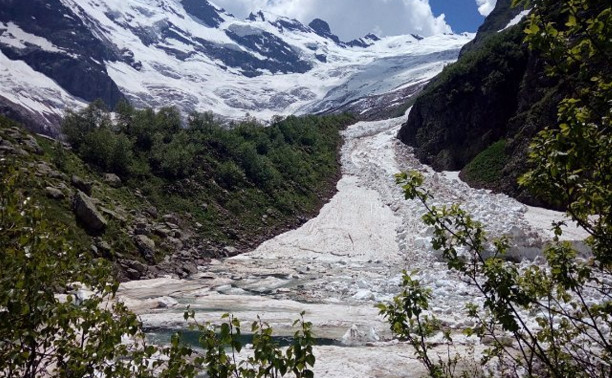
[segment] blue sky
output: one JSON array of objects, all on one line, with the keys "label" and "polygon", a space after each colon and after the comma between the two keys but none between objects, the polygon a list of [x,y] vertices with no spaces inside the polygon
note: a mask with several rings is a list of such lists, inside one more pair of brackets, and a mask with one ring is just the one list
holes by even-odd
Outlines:
[{"label": "blue sky", "polygon": [[484,21],[484,17],[478,11],[478,6],[474,0],[430,0],[429,2],[434,15],[445,14],[446,23],[450,25],[454,32],[458,33],[466,31],[471,32],[475,32]]},{"label": "blue sky", "polygon": [[453,31],[457,33],[467,31],[474,32],[483,21],[481,14],[488,14],[494,7],[496,0],[210,0],[215,4],[224,8],[238,17],[245,17],[251,12],[262,10],[278,15],[297,19],[306,24],[315,18],[321,18],[329,23],[333,32],[345,41],[361,37],[368,33],[374,33],[380,36],[407,34],[411,33],[426,36]]}]

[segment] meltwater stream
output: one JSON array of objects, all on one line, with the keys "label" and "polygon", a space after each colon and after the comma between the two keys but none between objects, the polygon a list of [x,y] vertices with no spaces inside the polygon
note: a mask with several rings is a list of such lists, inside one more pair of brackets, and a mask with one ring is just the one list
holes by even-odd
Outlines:
[{"label": "meltwater stream", "polygon": [[[259,316],[274,328],[275,334],[282,338],[293,334],[292,323],[304,310],[306,319],[313,323],[314,332],[321,340],[315,351],[317,358],[315,373],[323,377],[394,377],[419,376],[424,372],[409,347],[391,340],[387,325],[377,314],[376,303],[388,300],[398,293],[402,269],[414,271],[421,283],[433,289],[432,310],[449,324],[459,327],[466,325],[464,307],[466,302],[479,302],[474,290],[449,271],[430,246],[431,231],[419,220],[424,211],[418,202],[405,200],[399,188],[395,184],[393,175],[402,170],[421,170],[426,176],[427,184],[439,203],[460,203],[478,219],[489,225],[489,231],[496,236],[507,235],[513,239],[513,254],[532,258],[546,239],[551,219],[560,219],[562,214],[529,208],[508,197],[470,188],[451,174],[435,173],[414,158],[409,149],[394,138],[405,117],[386,121],[357,123],[344,131],[345,142],[342,152],[343,177],[337,184],[338,192],[322,209],[319,215],[297,229],[278,236],[262,244],[254,251],[232,258],[212,261],[210,265],[199,267],[201,272],[185,280],[166,278],[124,283],[120,289],[120,298],[140,316],[145,325],[160,342],[172,330],[185,328],[183,312],[188,305],[194,311],[199,322],[219,322],[223,313],[230,312],[248,325]],[[473,341],[459,337],[456,341],[460,347]],[[571,236],[580,237],[574,230]]]}]

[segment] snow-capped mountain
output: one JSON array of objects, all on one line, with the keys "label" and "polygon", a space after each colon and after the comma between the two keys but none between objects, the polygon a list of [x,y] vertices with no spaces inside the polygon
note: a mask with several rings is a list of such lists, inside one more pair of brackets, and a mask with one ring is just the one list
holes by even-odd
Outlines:
[{"label": "snow-capped mountain", "polygon": [[111,107],[124,97],[137,106],[177,106],[186,113],[193,111],[210,111],[229,118],[243,118],[247,113],[263,120],[278,115],[331,111],[342,108],[364,112],[375,103],[388,105],[409,94],[440,71],[445,64],[456,59],[460,48],[471,39],[472,35],[442,35],[426,38],[412,35],[381,38],[371,34],[351,42],[343,42],[333,34],[325,21],[317,19],[307,26],[298,21],[262,12],[253,13],[246,19],[237,18],[206,0],[0,0],[0,111],[45,127],[48,133],[56,133],[58,121],[65,110],[77,108],[100,97]]}]

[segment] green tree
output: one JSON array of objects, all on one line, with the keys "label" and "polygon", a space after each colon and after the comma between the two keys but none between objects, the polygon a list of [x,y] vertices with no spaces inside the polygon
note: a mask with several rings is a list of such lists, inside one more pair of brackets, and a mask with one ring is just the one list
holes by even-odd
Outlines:
[{"label": "green tree", "polygon": [[[201,326],[194,322],[193,326],[202,332],[200,340],[205,352],[200,353],[185,345],[178,334],[173,336],[169,346],[159,347],[148,344],[137,317],[114,297],[119,285],[112,277],[109,264],[75,249],[65,237],[66,233],[63,226],[49,222],[35,202],[19,189],[28,178],[2,163],[0,167],[0,287],[0,376],[32,378],[42,376],[75,377],[194,377],[205,371],[212,377],[277,377],[289,374],[299,377],[313,377],[311,368],[314,364],[312,325],[301,318],[294,323],[300,327],[295,333],[292,344],[284,350],[273,340],[271,328],[260,320],[252,324],[253,340],[253,352],[241,361],[236,360],[235,353],[242,350],[240,321],[226,314],[229,320],[217,328],[209,324]],[[192,312],[184,314],[186,320],[195,317]],[[226,354],[229,348],[232,352],[231,358]]]},{"label": "green tree", "polygon": [[[124,305],[113,300],[118,284],[111,278],[108,264],[74,249],[66,238],[63,226],[50,223],[33,200],[18,190],[17,180],[27,180],[4,165],[0,167],[0,254],[0,354],[0,375],[12,377],[35,377],[46,375],[78,377],[99,374],[117,377],[151,376],[153,371],[147,364],[155,360],[154,355],[159,349],[147,346],[138,319]],[[128,336],[133,344],[122,344],[122,338]]]},{"label": "green tree", "polygon": [[[430,205],[432,194],[422,189],[423,177],[419,173],[399,174],[397,180],[408,199],[421,201],[427,210],[423,221],[434,228],[433,248],[442,251],[450,269],[457,271],[477,288],[484,300],[484,306],[468,305],[467,312],[477,325],[466,330],[468,334],[493,339],[493,344],[485,353],[483,363],[495,358],[503,368],[501,374],[512,376],[607,377],[612,375],[612,170],[612,77],[610,63],[612,56],[612,7],[608,1],[585,0],[551,1],[553,0],[520,1],[533,9],[526,28],[527,41],[548,63],[547,72],[559,80],[569,95],[559,104],[558,123],[540,132],[531,145],[530,161],[534,166],[520,181],[539,195],[554,199],[567,208],[568,216],[591,235],[586,240],[592,251],[591,257],[581,258],[573,245],[557,240],[562,235],[561,224],[553,224],[556,241],[542,251],[546,264],[523,266],[506,260],[507,240],[489,240],[482,226],[457,205],[437,207]],[[453,361],[432,361],[431,346],[427,339],[432,329],[439,331],[434,318],[423,319],[422,312],[427,309],[427,292],[408,276],[404,280],[404,291],[390,304],[380,306],[381,313],[390,321],[392,331],[412,342],[419,358],[432,376],[449,376]],[[461,249],[468,252],[467,256],[459,255]]]},{"label": "green tree", "polygon": [[65,116],[62,123],[62,130],[67,140],[75,149],[79,149],[81,145],[85,140],[88,133],[100,128],[111,127],[112,122],[106,106],[102,100],[96,100],[84,109],[78,112],[69,110]]}]

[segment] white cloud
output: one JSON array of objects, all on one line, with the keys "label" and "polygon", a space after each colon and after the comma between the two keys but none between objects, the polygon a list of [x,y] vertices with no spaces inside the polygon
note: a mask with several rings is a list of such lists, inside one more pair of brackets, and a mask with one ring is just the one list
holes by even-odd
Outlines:
[{"label": "white cloud", "polygon": [[321,18],[329,23],[333,32],[344,40],[350,40],[372,32],[384,35],[395,35],[411,33],[416,33],[425,36],[447,32],[451,32],[450,26],[446,23],[444,14],[435,16],[432,11],[428,0],[213,0],[212,2],[239,17],[245,17],[252,11],[263,10],[276,14],[297,19],[306,24],[315,18]]},{"label": "white cloud", "polygon": [[476,0],[476,2],[478,6],[478,10],[480,14],[486,17],[487,16],[492,12],[496,5],[497,0]]}]

